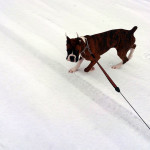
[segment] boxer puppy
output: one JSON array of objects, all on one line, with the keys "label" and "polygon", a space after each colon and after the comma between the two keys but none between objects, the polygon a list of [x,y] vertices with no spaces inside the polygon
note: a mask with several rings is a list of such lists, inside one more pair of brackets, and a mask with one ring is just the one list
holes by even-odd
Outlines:
[{"label": "boxer puppy", "polygon": [[[99,60],[101,55],[107,52],[110,48],[114,48],[117,50],[117,54],[122,60],[123,61],[118,64],[111,67],[114,69],[118,69],[119,68],[129,60],[130,60],[136,47],[135,40],[134,33],[137,29],[137,26],[136,26],[131,29],[132,30],[118,29],[112,30],[97,34],[91,35],[87,35],[83,37],[76,36],[78,37],[70,39],[66,34],[67,42],[66,43],[67,49],[67,55],[66,59],[71,62],[77,62],[77,65],[69,70],[70,73],[77,71],[84,59],[85,59],[91,62],[90,63],[84,70],[86,72],[88,72],[94,70],[94,66],[98,60]],[[126,57],[128,50],[130,50],[130,54],[127,56]],[[94,58],[90,55],[94,55]]]}]

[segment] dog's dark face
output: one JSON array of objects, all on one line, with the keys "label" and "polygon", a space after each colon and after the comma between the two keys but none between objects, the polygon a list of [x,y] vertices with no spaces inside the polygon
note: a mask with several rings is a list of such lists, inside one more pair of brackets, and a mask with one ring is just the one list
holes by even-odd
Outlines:
[{"label": "dog's dark face", "polygon": [[66,35],[67,40],[66,43],[67,51],[67,55],[66,60],[67,60],[71,62],[77,62],[79,59],[79,55],[81,51],[81,46],[82,42],[80,38],[77,38],[71,39],[67,36]]}]

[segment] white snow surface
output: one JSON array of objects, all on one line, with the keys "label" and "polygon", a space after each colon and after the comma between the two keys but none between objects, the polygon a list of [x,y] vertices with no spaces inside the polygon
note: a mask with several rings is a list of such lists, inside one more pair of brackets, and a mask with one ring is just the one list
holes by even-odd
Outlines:
[{"label": "white snow surface", "polygon": [[69,75],[68,70],[76,64],[72,63],[66,61],[66,42],[65,31],[70,38],[76,38],[76,31],[81,36],[94,34],[117,28],[130,29],[135,25],[139,27],[135,33],[137,47],[132,59],[127,63],[117,70],[112,69],[111,66],[121,61],[116,54],[116,50],[112,49],[103,55],[99,61],[114,81],[120,88],[124,95],[148,124],[150,126],[150,36],[150,0],[98,0],[27,0],[0,0],[0,150],[150,150],[150,131],[143,123],[119,93],[115,91],[100,69],[95,65],[96,70],[85,74],[84,69],[90,62],[84,61],[78,72]]}]

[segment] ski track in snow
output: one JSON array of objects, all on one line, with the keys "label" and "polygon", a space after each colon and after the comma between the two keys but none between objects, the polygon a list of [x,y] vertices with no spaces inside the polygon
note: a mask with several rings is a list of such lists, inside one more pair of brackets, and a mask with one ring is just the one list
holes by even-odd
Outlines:
[{"label": "ski track in snow", "polygon": [[[81,91],[92,100],[97,103],[100,107],[102,107],[110,113],[121,119],[123,119],[128,125],[132,127],[143,135],[148,141],[150,137],[150,134],[146,131],[148,131],[147,127],[143,127],[145,126],[138,117],[131,112],[127,110],[127,109],[120,105],[115,101],[109,97],[105,94],[100,91],[91,84],[76,75],[74,77],[70,76],[69,77],[66,73],[65,67],[64,67],[59,63],[53,60],[47,59],[48,60],[46,64],[49,65],[50,68],[54,69],[54,70],[68,81],[74,85],[72,86],[74,86]],[[44,56],[43,62],[47,60],[46,59]],[[121,100],[123,98],[119,95],[118,95]],[[54,63],[51,63],[52,62]]]},{"label": "ski track in snow", "polygon": [[[103,149],[110,149],[111,145],[116,150],[122,149],[122,145],[127,147],[123,149],[149,150],[150,146],[150,134],[147,128],[132,110],[119,101],[124,101],[121,95],[114,96],[111,92],[107,91],[110,88],[102,87],[98,88],[99,85],[108,86],[105,77],[99,76],[99,72],[86,74],[81,71],[73,74],[68,74],[67,69],[71,66],[65,60],[65,44],[64,33],[66,29],[69,32],[77,32],[73,29],[78,28],[81,34],[88,30],[88,26],[92,26],[92,22],[94,18],[85,18],[86,14],[88,11],[94,14],[96,20],[100,16],[105,23],[103,25],[108,24],[104,29],[109,27],[112,28],[107,19],[107,17],[113,21],[118,20],[115,18],[111,18],[113,14],[108,14],[106,10],[101,10],[97,14],[99,7],[95,5],[96,1],[94,0],[92,4],[90,0],[87,1],[83,0],[81,2],[77,3],[69,1],[65,3],[64,1],[37,1],[27,2],[23,0],[22,1],[27,9],[20,10],[22,5],[16,2],[14,4],[8,0],[8,5],[12,4],[13,9],[16,9],[16,12],[20,12],[20,14],[14,14],[15,10],[11,15],[11,7],[7,6],[7,2],[0,1],[3,5],[1,6],[0,37],[5,37],[5,43],[10,42],[5,47],[1,47],[1,79],[1,89],[4,84],[5,88],[1,90],[7,92],[1,94],[2,104],[8,105],[9,110],[13,115],[17,115],[13,118],[7,118],[10,115],[1,104],[3,114],[0,119],[0,122],[5,122],[0,131],[5,137],[1,136],[0,149],[10,149],[19,150],[20,148],[27,149],[38,149],[42,148],[46,145],[45,149],[83,149],[96,150],[101,145]],[[107,9],[114,7],[119,10],[124,10],[123,14],[125,17],[128,11],[138,15],[138,17],[134,19],[137,24],[140,17],[144,23],[143,27],[147,28],[149,23],[138,11],[140,9],[145,15],[149,16],[148,8],[149,2],[145,0],[146,5],[142,3],[143,8],[139,3],[134,1],[130,2],[121,2],[113,6],[115,0],[111,0],[111,2],[106,1],[103,5],[104,6],[109,3]],[[126,67],[122,70],[125,74],[121,73],[121,71],[109,71],[113,77],[117,73],[125,79],[130,79],[132,82],[127,84],[124,80],[120,84],[132,89],[131,84],[139,78],[136,84],[146,89],[145,97],[141,95],[137,101],[140,104],[135,107],[137,108],[142,102],[141,97],[146,98],[145,102],[149,107],[148,96],[149,87],[147,90],[146,87],[149,83],[144,80],[150,81],[150,79],[147,75],[147,71],[150,71],[150,69],[144,70],[142,74],[137,74],[140,72],[136,72],[135,77],[130,70],[131,75],[126,77]],[[73,113],[74,117],[82,119],[81,124],[90,123],[92,127],[87,125],[84,132],[74,127],[73,124],[66,127],[67,122],[72,122],[67,118],[68,114],[64,112],[67,107],[68,112],[72,112],[70,109],[78,108],[79,114]],[[22,136],[22,132],[25,130],[27,136],[21,140],[27,140],[29,132],[33,133],[33,138],[30,143],[22,142],[10,145],[6,142],[9,138],[9,135],[13,140],[13,126],[18,126],[19,133],[16,139]],[[55,100],[57,105],[61,101],[65,103],[63,106],[62,111],[64,119],[64,128],[63,125],[63,120],[60,119],[60,125],[58,125],[56,120],[60,118],[57,115],[58,112],[52,116],[46,107],[48,105],[54,111],[52,107],[54,107],[45,103],[52,103],[57,108],[55,105]],[[144,52],[137,52],[137,58],[138,60],[142,54],[141,62],[136,60],[134,64],[146,65],[145,68],[149,66],[149,51],[145,50]],[[138,141],[142,140],[147,146],[137,145],[141,143],[134,143],[134,147],[130,142],[135,142],[137,140],[131,138],[135,134],[139,136]],[[64,14],[68,20],[73,16],[72,22],[70,28],[66,25],[71,21],[61,23],[64,19],[60,17]],[[91,141],[96,146],[88,145],[91,133],[94,134],[95,143]],[[128,137],[123,130],[118,128],[117,124],[122,124],[118,127],[124,127],[131,132]],[[50,34],[50,30],[41,29],[44,24],[46,28],[50,27],[52,32],[52,36],[45,35],[48,30]],[[75,131],[82,135],[82,142],[81,143],[75,138],[76,134]],[[33,26],[40,21],[39,26],[32,29],[28,24],[33,19]],[[109,117],[99,118],[100,113],[103,113],[103,109]],[[103,139],[101,144],[98,143],[97,134],[102,135]],[[89,32],[91,33],[96,31],[99,27],[99,22]],[[105,129],[111,124],[108,119],[116,120],[110,129]],[[34,86],[33,92],[30,87],[25,91],[20,91],[28,85]],[[44,92],[40,95],[40,89],[42,86],[47,95],[42,99]],[[106,55],[105,59],[101,61],[108,64],[108,60],[111,56]],[[55,80],[55,76],[60,76],[64,81],[51,81]],[[66,84],[65,88],[58,92],[57,89],[60,90],[59,84]],[[77,8],[84,7],[85,11],[76,13]],[[39,132],[34,128],[28,126],[37,125],[41,131]],[[122,135],[129,139],[126,146],[124,137],[116,137]],[[147,40],[149,31],[145,37],[141,38],[141,42]],[[25,17],[25,22],[19,22],[20,16]],[[12,75],[5,77],[7,68]],[[72,126],[72,134],[68,132],[68,138],[64,133],[71,129]],[[75,90],[66,92],[67,86]],[[31,77],[35,77],[30,82],[25,84]],[[59,92],[65,99],[58,100],[62,96],[58,96]],[[136,4],[135,10],[132,10],[133,6],[129,4]],[[36,102],[36,94],[41,96]],[[22,124],[20,121],[22,116],[25,120]],[[18,86],[21,79],[24,85]],[[7,121],[10,123],[6,128],[4,126]],[[10,133],[3,133],[7,128]],[[34,146],[40,141],[41,146]],[[74,26],[75,21],[79,22],[81,23]],[[139,49],[142,49],[142,42],[139,45]],[[63,39],[64,41],[59,44],[57,42]],[[93,84],[91,83],[102,82],[102,84]],[[42,30],[39,32],[35,32],[38,28]],[[145,32],[139,29],[138,29],[141,34]],[[146,43],[144,48],[148,48],[148,44]],[[128,91],[127,93],[132,95],[132,91]],[[70,100],[69,96],[73,96],[73,100]],[[68,144],[69,137],[73,137]],[[68,110],[67,104],[72,107]],[[78,18],[79,15],[86,20]],[[69,94],[68,99],[64,93]],[[57,13],[62,9],[62,14]],[[7,82],[12,84],[6,86]],[[51,85],[58,85],[58,87],[54,87]],[[57,126],[53,127],[51,122]],[[17,97],[18,89],[20,94]],[[95,107],[95,111],[90,109]],[[11,45],[14,49],[10,50]],[[68,9],[70,6],[74,6],[72,8]],[[128,23],[122,23],[121,26]],[[48,116],[42,116],[47,113]],[[62,136],[58,137],[60,132]],[[137,65],[134,70],[138,69]],[[115,80],[119,81],[116,76]],[[13,79],[17,80],[12,83]],[[136,101],[136,97],[132,103]],[[141,113],[144,109],[140,109]],[[104,118],[105,122],[101,122]],[[52,136],[48,136],[51,132]],[[29,60],[24,59],[29,57]],[[33,64],[30,65],[33,59]],[[116,25],[114,22],[112,26]],[[132,90],[134,94],[136,91]],[[51,96],[53,99],[49,100]],[[98,107],[99,112],[96,111]],[[22,144],[26,145],[24,148]],[[3,7],[7,8],[6,11]],[[51,51],[48,49],[54,49]],[[92,80],[90,76],[94,78]],[[105,81],[99,81],[102,79]],[[148,119],[147,115],[145,118]],[[130,64],[128,65],[130,69]],[[41,99],[41,104],[39,103]],[[110,142],[110,147],[108,146]]]},{"label": "ski track in snow", "polygon": [[[114,100],[107,96],[89,83],[77,75],[69,75],[69,77],[67,71],[66,73],[66,68],[58,62],[50,58],[45,56],[40,53],[34,53],[38,51],[33,47],[24,41],[20,38],[16,36],[15,35],[15,34],[1,26],[2,31],[9,37],[13,39],[15,42],[16,40],[18,44],[23,45],[32,53],[34,57],[36,57],[41,60],[41,62],[45,63],[49,67],[55,71],[56,71],[56,73],[60,75],[66,80],[70,82],[74,86],[81,91],[87,96],[91,98],[91,99],[110,113],[113,114],[121,119],[122,119],[135,129],[140,132],[143,136],[147,136],[150,137],[150,136],[147,132],[147,128],[143,128],[143,124],[139,118],[134,115],[134,114],[115,102]],[[119,94],[120,99],[122,99],[122,98]],[[28,46],[25,46],[26,45]]]}]

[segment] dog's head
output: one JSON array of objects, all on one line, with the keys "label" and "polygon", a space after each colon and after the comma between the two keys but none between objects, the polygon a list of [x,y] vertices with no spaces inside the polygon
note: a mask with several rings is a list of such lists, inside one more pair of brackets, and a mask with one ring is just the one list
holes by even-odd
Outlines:
[{"label": "dog's head", "polygon": [[77,62],[79,60],[79,56],[83,48],[83,46],[84,44],[82,39],[78,37],[76,38],[74,38],[70,39],[66,34],[66,40],[67,38],[66,42],[67,54],[66,60],[70,61],[71,62]]}]

